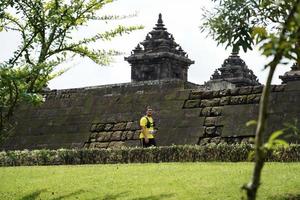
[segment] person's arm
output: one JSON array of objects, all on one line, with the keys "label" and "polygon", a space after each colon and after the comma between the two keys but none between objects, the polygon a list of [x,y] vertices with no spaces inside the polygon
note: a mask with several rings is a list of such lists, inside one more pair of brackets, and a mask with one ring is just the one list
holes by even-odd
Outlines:
[{"label": "person's arm", "polygon": [[143,134],[145,141],[146,144],[147,142],[148,144],[149,140],[147,136],[148,135],[147,132],[146,126],[141,126],[141,133]]}]

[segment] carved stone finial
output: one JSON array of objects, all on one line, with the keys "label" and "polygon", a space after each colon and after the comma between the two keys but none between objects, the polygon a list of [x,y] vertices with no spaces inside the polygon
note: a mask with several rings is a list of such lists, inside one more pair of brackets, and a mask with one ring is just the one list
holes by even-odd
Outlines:
[{"label": "carved stone finial", "polygon": [[162,19],[162,15],[163,14],[159,13],[159,17],[157,22],[158,24],[162,24],[163,23]]},{"label": "carved stone finial", "polygon": [[163,24],[162,15],[160,12],[159,16],[156,26],[155,28],[154,26],[154,30],[165,30],[167,29],[163,27],[166,25]]},{"label": "carved stone finial", "polygon": [[218,79],[222,78],[220,75],[218,70],[216,69],[210,78],[210,80]]},{"label": "carved stone finial", "polygon": [[140,45],[139,43],[136,48],[136,50],[142,50],[141,46]]},{"label": "carved stone finial", "polygon": [[142,49],[139,43],[134,50],[133,49],[134,54],[139,53],[143,50]]}]

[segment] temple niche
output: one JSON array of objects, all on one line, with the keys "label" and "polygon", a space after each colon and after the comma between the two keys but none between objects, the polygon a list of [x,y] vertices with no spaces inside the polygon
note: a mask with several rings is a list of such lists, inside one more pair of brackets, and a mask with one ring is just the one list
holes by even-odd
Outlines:
[{"label": "temple niche", "polygon": [[158,80],[169,79],[177,79],[187,81],[188,67],[195,62],[190,60],[187,54],[182,50],[181,46],[176,43],[172,34],[170,34],[164,26],[162,19],[162,15],[159,13],[159,18],[156,25],[151,32],[148,33],[145,40],[139,44],[137,46],[132,52],[130,56],[125,58],[131,65],[131,79],[133,82],[140,81]]},{"label": "temple niche", "polygon": [[216,69],[214,73],[211,77],[209,81],[204,84],[209,88],[214,90],[239,87],[261,85],[258,80],[256,75],[254,75],[253,71],[249,69],[245,62],[240,57],[237,52],[232,52],[232,54],[226,59],[224,61],[221,67],[221,68]]}]

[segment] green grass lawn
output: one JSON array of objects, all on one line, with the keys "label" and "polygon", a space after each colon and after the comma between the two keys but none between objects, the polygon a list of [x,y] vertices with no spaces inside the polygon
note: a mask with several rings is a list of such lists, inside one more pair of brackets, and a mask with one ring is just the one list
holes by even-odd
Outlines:
[{"label": "green grass lawn", "polygon": [[[13,199],[27,200],[32,199],[46,199],[57,200],[66,199],[103,200],[132,199],[136,200],[183,199],[191,199],[196,200],[200,199],[211,200],[240,199],[242,193],[240,187],[249,180],[253,167],[253,163],[171,163],[147,164],[94,165],[68,166],[48,166],[26,167],[4,167],[0,168],[0,199],[6,200]],[[287,199],[300,199],[300,163],[267,163],[264,168],[262,176],[262,185],[259,191],[259,199],[268,199],[272,200]]]}]

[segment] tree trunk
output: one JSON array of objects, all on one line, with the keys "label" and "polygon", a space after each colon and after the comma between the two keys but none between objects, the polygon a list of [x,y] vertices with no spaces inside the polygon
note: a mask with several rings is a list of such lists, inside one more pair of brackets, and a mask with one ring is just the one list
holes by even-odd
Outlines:
[{"label": "tree trunk", "polygon": [[[270,71],[269,72],[266,84],[263,90],[259,108],[259,113],[256,132],[255,143],[255,165],[251,181],[247,185],[242,188],[246,190],[248,200],[255,200],[256,198],[257,191],[259,187],[260,183],[261,172],[263,168],[265,156],[263,144],[263,135],[265,131],[265,126],[267,117],[267,113],[269,102],[269,97],[270,93],[271,83],[275,70],[277,66],[280,62],[284,54],[284,49],[280,48],[275,49],[276,51],[273,60],[269,64]],[[297,0],[283,25],[283,28],[281,32],[280,37],[278,42],[279,46],[286,40],[286,34],[288,31],[288,27],[294,18],[294,14],[297,13],[297,8],[300,3],[300,0]],[[299,28],[297,32],[300,31]]]},{"label": "tree trunk", "polygon": [[255,141],[255,165],[251,181],[245,188],[247,192],[247,199],[250,200],[255,200],[256,198],[257,191],[260,184],[260,180],[262,168],[263,168],[264,164],[265,155],[263,147],[263,135],[264,133],[267,116],[267,112],[271,83],[277,64],[274,66],[270,67],[270,70],[268,76],[267,81],[262,93],[260,105],[259,110],[258,124],[257,125]]}]

